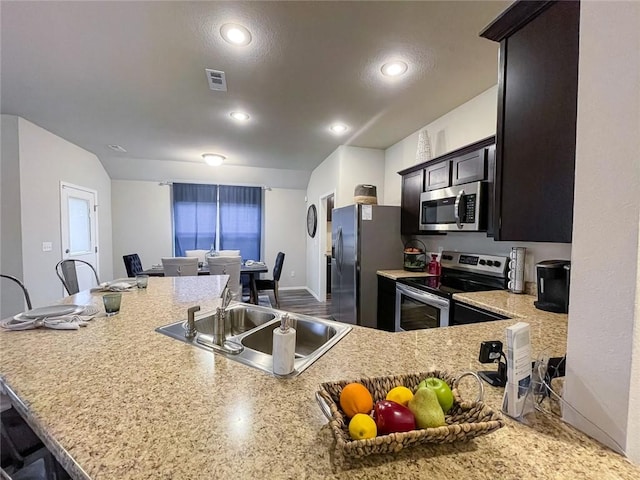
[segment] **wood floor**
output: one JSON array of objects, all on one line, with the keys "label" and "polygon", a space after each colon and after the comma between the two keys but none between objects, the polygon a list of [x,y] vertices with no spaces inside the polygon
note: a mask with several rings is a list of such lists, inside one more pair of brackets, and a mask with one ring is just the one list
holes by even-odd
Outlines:
[{"label": "wood floor", "polygon": [[[279,290],[280,305],[280,309],[296,313],[300,313],[316,317],[329,319],[331,314],[331,296],[328,294],[326,303],[319,302],[305,289],[297,290]],[[264,291],[260,294],[268,293],[271,302],[274,308],[276,304],[272,291],[268,292]]]}]

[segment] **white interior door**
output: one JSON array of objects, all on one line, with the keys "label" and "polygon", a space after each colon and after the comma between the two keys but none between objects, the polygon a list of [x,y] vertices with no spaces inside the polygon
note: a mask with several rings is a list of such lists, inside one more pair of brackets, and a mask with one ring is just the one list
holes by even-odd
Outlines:
[{"label": "white interior door", "polygon": [[[98,270],[98,257],[97,220],[96,210],[97,200],[97,191],[61,182],[61,231],[62,237],[61,242],[63,259],[79,259],[88,262]],[[93,274],[87,266],[79,265],[77,271],[79,285],[81,291],[95,285],[95,279]]]}]

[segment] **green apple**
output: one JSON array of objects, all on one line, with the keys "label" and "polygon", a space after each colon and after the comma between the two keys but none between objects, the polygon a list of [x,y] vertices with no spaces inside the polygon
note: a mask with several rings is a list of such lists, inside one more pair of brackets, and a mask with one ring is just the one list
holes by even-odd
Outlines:
[{"label": "green apple", "polygon": [[453,394],[448,384],[439,378],[431,377],[424,380],[418,385],[417,389],[424,388],[432,389],[436,394],[439,403],[445,415],[450,410],[454,402]]}]

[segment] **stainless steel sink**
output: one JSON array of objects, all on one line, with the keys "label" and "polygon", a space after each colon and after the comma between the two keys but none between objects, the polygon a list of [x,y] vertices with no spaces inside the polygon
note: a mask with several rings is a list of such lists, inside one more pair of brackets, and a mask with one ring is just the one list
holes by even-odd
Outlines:
[{"label": "stainless steel sink", "polygon": [[155,329],[160,333],[200,348],[211,351],[243,364],[257,368],[271,374],[273,367],[272,351],[273,343],[273,330],[279,325],[282,315],[287,313],[292,320],[292,325],[296,330],[296,341],[294,371],[290,376],[298,375],[324,354],[350,331],[352,327],[341,323],[250,304],[237,303],[230,306],[227,310],[225,322],[226,344],[228,348],[218,346],[212,343],[214,312],[204,312],[195,318],[196,337],[190,340],[185,337],[186,321],[180,321]]},{"label": "stainless steel sink", "polygon": [[[226,313],[225,326],[225,334],[228,339],[231,336],[239,335],[271,321],[275,320],[276,314],[270,311],[264,311],[261,309],[245,306],[236,305],[228,309]],[[202,317],[196,318],[195,322],[195,326],[198,333],[213,335],[213,314]]]},{"label": "stainless steel sink", "polygon": [[[329,341],[337,334],[337,330],[333,326],[317,322],[293,317],[292,327],[296,330],[296,344],[295,353],[297,358],[303,358],[310,355]],[[260,328],[243,336],[241,343],[243,346],[272,356],[273,342],[273,328]]]}]

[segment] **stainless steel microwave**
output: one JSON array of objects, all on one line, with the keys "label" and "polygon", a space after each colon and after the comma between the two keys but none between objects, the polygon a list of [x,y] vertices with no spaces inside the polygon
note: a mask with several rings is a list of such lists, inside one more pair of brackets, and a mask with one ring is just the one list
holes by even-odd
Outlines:
[{"label": "stainless steel microwave", "polygon": [[486,182],[479,181],[430,191],[422,193],[420,199],[420,230],[427,231],[481,231],[486,230]]}]

